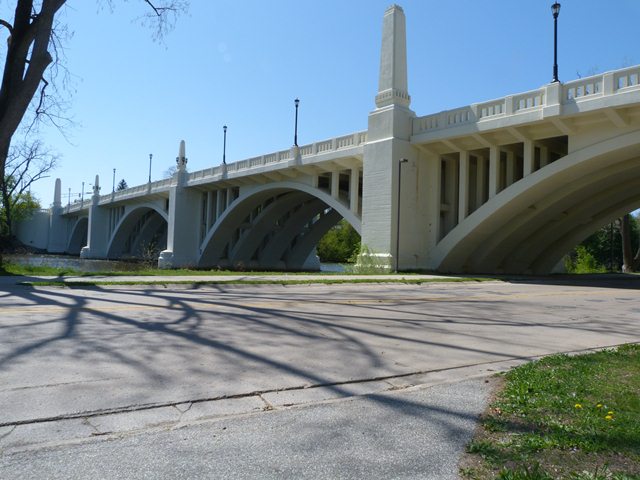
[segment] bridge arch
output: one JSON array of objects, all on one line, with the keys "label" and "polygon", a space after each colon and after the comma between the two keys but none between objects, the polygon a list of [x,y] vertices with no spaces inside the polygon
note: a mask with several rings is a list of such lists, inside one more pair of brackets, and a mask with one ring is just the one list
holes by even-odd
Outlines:
[{"label": "bridge arch", "polygon": [[591,233],[614,218],[640,207],[640,131],[634,131],[604,140],[571,153],[506,188],[474,212],[445,236],[431,253],[431,266],[441,271],[475,272],[479,273],[492,272],[542,274],[549,273],[568,251]]},{"label": "bridge arch", "polygon": [[361,219],[342,201],[311,185],[290,181],[285,181],[259,186],[250,190],[234,201],[215,223],[203,240],[198,265],[202,267],[209,267],[219,265],[242,265],[251,267],[301,269],[323,235],[342,218],[351,224],[357,232],[361,233]]},{"label": "bridge arch", "polygon": [[114,228],[107,250],[107,258],[120,258],[128,256],[139,258],[144,256],[144,249],[155,243],[155,249],[159,252],[166,248],[167,236],[168,214],[156,205],[152,203],[143,203],[125,211],[123,216]]},{"label": "bridge arch", "polygon": [[80,217],[74,224],[71,230],[71,234],[67,245],[66,252],[73,255],[79,255],[82,248],[87,245],[88,233],[88,217]]}]

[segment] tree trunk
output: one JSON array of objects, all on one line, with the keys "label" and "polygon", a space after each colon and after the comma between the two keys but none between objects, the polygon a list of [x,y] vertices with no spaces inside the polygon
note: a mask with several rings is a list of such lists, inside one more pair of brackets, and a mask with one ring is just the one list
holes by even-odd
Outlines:
[{"label": "tree trunk", "polygon": [[0,232],[6,233],[7,238],[11,238],[12,234],[12,211],[11,198],[8,192],[7,185],[3,182],[2,186],[0,193],[2,197],[4,212],[4,225],[0,227]]},{"label": "tree trunk", "polygon": [[[9,28],[10,34],[0,90],[0,185],[5,191],[5,168],[12,138],[21,122],[41,83],[45,71],[53,60],[48,50],[51,40],[54,18],[59,9],[63,6],[66,0],[42,0],[39,12],[35,12],[33,0],[17,0],[13,23]],[[9,26],[6,20],[2,25]]]},{"label": "tree trunk", "polygon": [[633,255],[631,237],[631,233],[630,214],[625,214],[620,220],[621,227],[620,230],[622,241],[623,264],[622,269],[623,272],[630,272],[635,271],[634,259]]}]

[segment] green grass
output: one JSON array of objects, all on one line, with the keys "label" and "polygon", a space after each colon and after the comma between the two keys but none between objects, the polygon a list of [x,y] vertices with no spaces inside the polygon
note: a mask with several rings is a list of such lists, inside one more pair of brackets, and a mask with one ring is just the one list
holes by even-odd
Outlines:
[{"label": "green grass", "polygon": [[505,375],[503,387],[483,418],[482,427],[468,448],[470,455],[465,462],[474,465],[463,469],[465,477],[476,479],[573,479],[614,479],[621,480],[640,479],[640,345],[628,345],[616,349],[578,356],[557,355],[513,369]]},{"label": "green grass", "polygon": [[330,284],[383,283],[420,284],[429,283],[474,282],[488,281],[483,278],[449,278],[413,279],[388,277],[383,279],[369,278],[323,279],[263,279],[226,279],[222,278],[213,280],[209,279],[197,280],[139,280],[108,281],[96,280],[78,281],[52,280],[20,282],[20,285],[38,287],[44,286],[73,287],[101,286],[114,285],[199,285],[237,284],[254,285],[275,285]]},{"label": "green grass", "polygon": [[[267,271],[247,271],[247,272],[224,270],[182,269],[169,269],[143,268],[134,270],[86,272],[68,268],[62,268],[56,267],[23,265],[11,263],[5,263],[0,269],[0,275],[43,276],[77,276],[81,277],[102,276],[204,276],[214,275],[219,276],[240,275],[268,275],[283,274],[283,272]],[[287,275],[300,275],[310,273],[308,272],[286,272]],[[339,272],[317,272],[313,274],[342,274]]]},{"label": "green grass", "polygon": [[[24,286],[70,286],[134,285],[138,284],[151,285],[181,284],[194,285],[219,284],[223,283],[234,284],[277,284],[288,285],[318,283],[327,284],[354,283],[394,283],[415,284],[439,282],[477,282],[494,280],[490,278],[460,277],[434,278],[435,279],[405,278],[416,274],[415,272],[398,274],[392,274],[383,280],[373,278],[320,279],[311,280],[302,278],[296,279],[305,275],[349,275],[354,273],[348,272],[305,272],[245,271],[186,269],[169,270],[153,268],[125,271],[114,271],[84,272],[66,268],[60,268],[45,266],[34,266],[5,263],[0,268],[0,275],[25,276],[43,276],[60,277],[52,280],[37,280],[20,282]],[[279,276],[294,277],[279,280],[265,279],[254,279],[240,280],[224,278],[237,275],[257,277],[274,275]],[[197,280],[162,280],[168,276],[214,276],[220,278]],[[150,278],[147,280],[102,280],[89,278],[98,276],[107,277],[141,276]],[[88,278],[86,280],[67,280],[63,278],[68,276]]]}]

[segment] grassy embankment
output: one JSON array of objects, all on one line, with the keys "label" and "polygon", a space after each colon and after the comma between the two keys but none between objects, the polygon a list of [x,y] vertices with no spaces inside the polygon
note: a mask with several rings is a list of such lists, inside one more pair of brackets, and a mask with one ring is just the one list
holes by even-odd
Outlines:
[{"label": "grassy embankment", "polygon": [[[319,283],[327,284],[348,283],[410,283],[417,284],[435,282],[453,282],[486,281],[492,279],[486,278],[458,277],[444,277],[428,279],[422,278],[409,278],[414,274],[408,273],[387,276],[383,279],[369,278],[325,278],[305,279],[302,275],[337,275],[362,274],[366,275],[375,274],[381,272],[360,272],[348,271],[339,273],[335,272],[290,272],[207,270],[197,270],[185,269],[169,270],[150,268],[126,271],[80,272],[72,269],[42,266],[32,266],[12,264],[4,264],[0,269],[0,275],[28,276],[48,276],[57,278],[46,280],[27,280],[23,284],[38,286],[75,286],[104,285],[167,284],[163,277],[206,276],[208,279],[198,280],[189,279],[183,280],[172,279],[170,284],[187,284],[191,285],[204,284],[232,283],[237,284],[281,284],[285,285]],[[69,280],[64,277],[122,277],[126,276],[149,277],[149,280],[109,280],[93,279]],[[232,276],[239,276],[253,278],[231,279],[226,278]],[[262,278],[270,275],[278,276],[277,280]]]},{"label": "grassy embankment", "polygon": [[575,480],[640,480],[640,345],[636,344],[586,355],[575,356],[557,355],[513,369],[504,376],[501,388],[482,421],[461,468],[462,477],[467,479],[536,480],[566,479]]}]

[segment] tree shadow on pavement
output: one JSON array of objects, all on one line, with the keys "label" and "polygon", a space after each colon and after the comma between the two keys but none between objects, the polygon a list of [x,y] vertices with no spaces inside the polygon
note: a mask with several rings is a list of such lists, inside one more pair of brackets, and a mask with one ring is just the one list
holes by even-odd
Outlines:
[{"label": "tree shadow on pavement", "polygon": [[[387,285],[372,295],[369,288],[342,285],[313,288],[306,286],[211,286],[193,289],[152,287],[31,288],[11,287],[0,301],[4,313],[0,322],[0,375],[0,406],[4,394],[25,389],[54,396],[60,392],[73,396],[74,389],[85,388],[76,405],[51,406],[45,415],[34,406],[29,414],[34,418],[63,415],[69,411],[98,411],[108,403],[110,408],[126,408],[158,402],[175,403],[276,390],[324,385],[343,397],[350,393],[343,383],[426,371],[437,367],[516,359],[529,359],[536,346],[527,333],[535,328],[553,332],[579,330],[600,336],[604,333],[637,336],[638,328],[623,318],[609,324],[587,321],[562,325],[551,312],[547,319],[529,322],[514,318],[507,298],[495,297],[472,300],[463,295],[438,298],[436,289],[412,285],[412,291],[430,295],[398,300]],[[501,330],[505,338],[495,338]],[[535,308],[533,300],[526,307]]]}]

